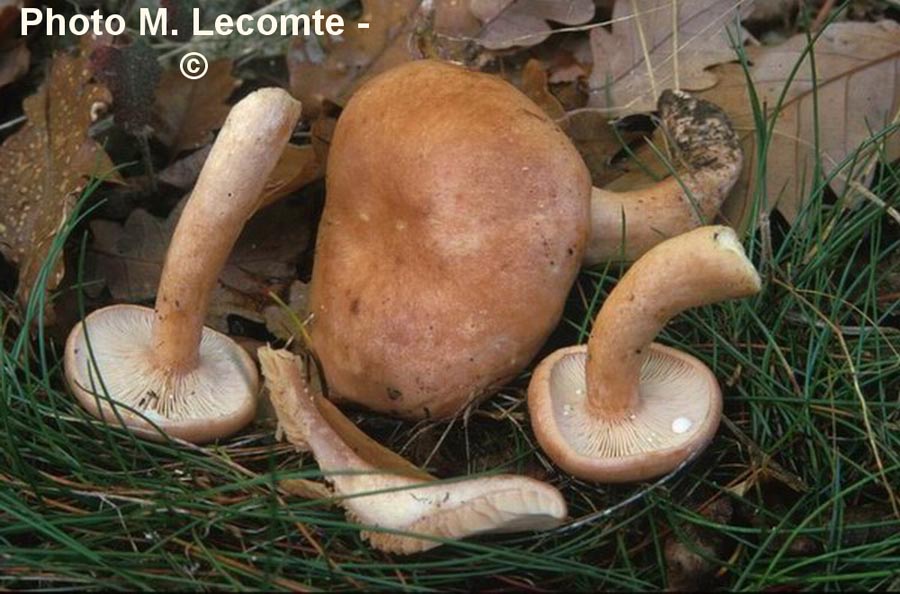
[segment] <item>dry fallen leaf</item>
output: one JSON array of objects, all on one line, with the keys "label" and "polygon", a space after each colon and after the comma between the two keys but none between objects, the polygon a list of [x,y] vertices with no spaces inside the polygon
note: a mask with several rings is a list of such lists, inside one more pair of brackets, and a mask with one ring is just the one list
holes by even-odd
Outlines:
[{"label": "dry fallen leaf", "polygon": [[[664,89],[677,87],[682,90],[694,91],[711,87],[716,83],[716,76],[705,69],[711,66],[736,59],[733,44],[744,40],[744,33],[737,23],[740,16],[746,16],[753,8],[753,0],[683,0],[677,3],[670,0],[617,0],[612,17],[612,32],[597,27],[590,32],[595,64],[589,80],[591,95],[589,105],[610,110],[616,116],[653,111],[659,94]],[[645,59],[644,46],[650,58],[649,67]],[[677,11],[677,17],[672,12],[673,6]],[[677,31],[672,25],[677,21]],[[672,52],[677,43],[678,51]]]},{"label": "dry fallen leaf", "polygon": [[612,158],[637,136],[633,133],[625,131],[617,134],[612,122],[602,113],[597,111],[576,109],[567,113],[559,100],[548,88],[548,74],[539,60],[531,59],[523,67],[520,86],[521,90],[567,133],[587,165],[595,185],[603,186],[623,173],[612,166]]},{"label": "dry fallen leaf", "polygon": [[[561,121],[565,115],[565,110],[557,99],[549,90],[547,73],[539,60],[535,59],[530,59],[523,68],[521,78],[521,90],[551,118],[555,121]],[[566,122],[562,120],[561,125],[565,128]]]},{"label": "dry fallen leaf", "polygon": [[[270,291],[292,300],[288,289],[296,277],[296,265],[309,243],[310,231],[308,205],[283,202],[264,209],[250,219],[232,251],[214,292],[207,323],[220,331],[228,331],[227,317],[235,314],[259,323],[267,323],[265,309],[272,304]],[[155,296],[166,251],[183,205],[183,200],[166,219],[160,219],[141,209],[134,210],[123,225],[110,221],[96,220],[91,223],[94,240],[88,255],[89,276],[103,280],[115,301],[134,302],[149,301]],[[262,199],[268,204],[321,176],[321,169],[314,166],[314,151],[308,146],[290,148],[277,166],[267,185],[269,199]],[[297,171],[304,171],[308,177],[297,176]]]},{"label": "dry fallen leaf", "polygon": [[[808,55],[787,89],[767,153],[766,190],[769,210],[776,208],[791,222],[795,221],[816,180],[813,176],[816,156],[820,156],[825,177],[836,172],[840,163],[855,151],[860,144],[897,118],[900,109],[900,24],[887,20],[876,23],[846,22],[833,24],[824,31],[814,45],[817,80],[815,86]],[[732,225],[745,226],[752,202],[757,169],[754,124],[745,75],[739,63],[719,66],[715,72],[721,83],[699,95],[720,105],[731,117],[742,136],[746,160],[742,177],[723,208],[723,215]],[[794,67],[800,60],[808,42],[803,33],[778,46],[748,48],[748,58],[752,64],[750,71],[760,102],[766,105],[770,117]],[[851,177],[867,187],[874,172],[867,158],[858,160],[855,170],[840,170],[830,185],[840,197]],[[893,133],[883,147],[888,161],[900,157],[900,134]],[[863,156],[874,157],[879,147],[873,146]]]},{"label": "dry fallen leaf", "polygon": [[[698,523],[685,523],[667,538],[664,549],[667,573],[668,591],[708,591],[716,585],[713,581],[715,571],[723,564],[734,544],[722,532]],[[728,498],[721,498],[715,500],[699,512],[711,524],[729,524],[733,515],[733,508]]]},{"label": "dry fallen leaf", "polygon": [[7,50],[0,49],[0,88],[1,88],[17,80],[27,72],[30,64],[30,52],[25,44],[18,44]]},{"label": "dry fallen leaf", "polygon": [[211,144],[190,153],[174,162],[158,173],[157,177],[157,181],[172,186],[181,190],[188,191],[193,187],[208,156],[212,148]]},{"label": "dry fallen leaf", "polygon": [[181,152],[203,146],[209,142],[213,131],[220,128],[230,110],[227,100],[241,81],[231,75],[233,64],[231,60],[220,60],[210,63],[208,73],[200,80],[189,80],[177,69],[168,71],[163,74],[158,88],[155,111],[155,132],[158,139],[170,149],[170,155],[174,156]]},{"label": "dry fallen leaf", "polygon": [[24,4],[24,0],[0,0],[0,45],[9,39],[17,36],[17,27],[19,19],[19,13]]},{"label": "dry fallen leaf", "polygon": [[23,0],[0,0],[0,89],[18,79],[26,73],[30,64],[30,53],[23,39],[19,38],[17,28],[20,10],[23,5]]},{"label": "dry fallen leaf", "polygon": [[326,483],[304,479],[285,479],[278,482],[281,488],[291,495],[311,500],[330,499],[335,497],[335,493]]},{"label": "dry fallen leaf", "polygon": [[566,25],[577,25],[585,23],[594,16],[595,8],[593,0],[574,0],[562,2],[551,0],[471,0],[470,10],[484,25],[478,40],[481,45],[489,49],[497,50],[518,46],[530,47],[539,44],[548,38],[551,32],[550,21]]},{"label": "dry fallen leaf", "polygon": [[358,21],[369,23],[369,29],[358,29],[356,23],[348,22],[344,34],[339,37],[296,36],[287,56],[291,93],[303,103],[304,115],[307,119],[319,115],[323,99],[339,103],[367,78],[413,58],[411,37],[421,16],[418,12],[421,3],[417,0],[362,0],[363,13]]},{"label": "dry fallen leaf", "polygon": [[443,35],[452,36],[467,36],[476,34],[481,28],[481,24],[470,9],[470,0],[441,0],[435,9],[434,20],[434,28]]},{"label": "dry fallen leaf", "polygon": [[[90,71],[85,60],[61,54],[53,58],[47,78],[36,94],[23,101],[27,123],[0,147],[0,248],[7,259],[19,266],[19,283],[16,295],[23,304],[29,296],[54,239],[74,207],[77,195],[90,175],[110,175],[114,166],[98,144],[88,136],[92,110],[96,103],[109,101],[108,92],[101,86],[89,83]],[[62,260],[54,263],[45,288],[51,289],[57,286],[63,275]]]},{"label": "dry fallen leaf", "polygon": [[268,205],[318,179],[324,175],[324,169],[314,147],[310,145],[301,146],[288,144],[265,185],[260,202],[261,206]]},{"label": "dry fallen leaf", "polygon": [[566,131],[584,160],[590,172],[594,186],[605,188],[627,175],[629,163],[617,164],[612,161],[624,148],[639,140],[644,134],[626,129],[617,132],[613,123],[602,114],[595,111],[576,111],[568,115]]},{"label": "dry fallen leaf", "polygon": [[800,0],[755,0],[754,10],[747,18],[762,21],[779,19],[783,21],[789,20],[792,14],[797,8]]},{"label": "dry fallen leaf", "polygon": [[309,312],[309,284],[295,281],[289,286],[287,298],[284,302],[287,307],[287,312],[282,305],[275,303],[266,307],[263,312],[267,329],[272,334],[278,338],[288,340],[294,337],[297,331],[297,321],[304,322]]}]

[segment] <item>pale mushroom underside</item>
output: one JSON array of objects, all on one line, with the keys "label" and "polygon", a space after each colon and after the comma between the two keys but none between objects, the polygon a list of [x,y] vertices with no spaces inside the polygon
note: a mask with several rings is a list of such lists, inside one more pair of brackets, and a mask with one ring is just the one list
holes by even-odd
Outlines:
[{"label": "pale mushroom underside", "polygon": [[539,530],[547,530],[558,526],[568,513],[565,503],[557,491],[530,478],[504,475],[455,481],[439,481],[424,483],[395,475],[373,474],[374,479],[383,493],[365,494],[377,489],[373,485],[368,488],[349,488],[333,474],[329,477],[338,493],[356,493],[342,504],[355,521],[389,531],[364,530],[361,534],[380,550],[406,554],[428,550],[441,544],[442,539],[454,540],[479,534]]},{"label": "pale mushroom underside", "polygon": [[[207,328],[203,331],[197,368],[186,372],[161,368],[154,364],[152,342],[153,310],[141,306],[122,305],[95,311],[73,330],[66,345],[66,369],[70,387],[81,403],[92,415],[115,424],[118,414],[127,426],[147,429],[143,436],[158,435],[150,421],[171,435],[192,440],[197,439],[191,434],[202,430],[203,423],[214,433],[217,426],[228,426],[240,419],[249,420],[255,408],[258,377],[254,364],[245,352],[222,334]],[[125,406],[113,409],[108,399]]]},{"label": "pale mushroom underside", "polygon": [[258,354],[275,411],[288,439],[310,449],[339,502],[353,521],[368,526],[361,533],[376,549],[401,554],[412,554],[439,546],[443,540],[453,540],[483,533],[549,529],[560,525],[567,515],[567,506],[560,492],[550,485],[528,477],[505,474],[449,480],[440,480],[419,469],[365,435],[330,402],[310,388],[304,376],[300,359],[285,351],[276,351],[264,346]]},{"label": "pale mushroom underside", "polygon": [[573,451],[581,456],[600,459],[615,459],[661,452],[682,447],[694,440],[711,422],[710,414],[714,400],[720,397],[716,382],[707,369],[693,358],[668,348],[654,343],[641,370],[640,393],[640,405],[624,417],[612,420],[602,419],[589,408],[585,379],[586,350],[569,352],[554,365],[550,380],[553,417],[558,431],[566,440]]}]

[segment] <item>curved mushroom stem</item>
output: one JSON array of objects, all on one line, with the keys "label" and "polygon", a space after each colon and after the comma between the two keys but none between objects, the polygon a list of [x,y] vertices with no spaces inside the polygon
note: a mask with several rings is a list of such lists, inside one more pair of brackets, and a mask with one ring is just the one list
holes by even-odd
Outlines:
[{"label": "curved mushroom stem", "polygon": [[761,285],[759,275],[747,257],[733,230],[723,226],[705,226],[664,242],[651,249],[632,266],[609,295],[595,320],[589,340],[586,367],[587,396],[591,408],[608,419],[625,416],[638,405],[641,368],[649,352],[649,345],[668,321],[683,310],[728,299],[748,296],[760,291]]},{"label": "curved mushroom stem", "polygon": [[198,361],[198,350],[205,318],[212,292],[226,260],[246,221],[256,210],[263,187],[286,145],[300,115],[301,105],[282,89],[265,88],[252,93],[233,107],[215,142],[176,228],[166,256],[156,302],[153,335],[154,356],[161,367],[183,371],[195,368]]},{"label": "curved mushroom stem", "polygon": [[679,160],[675,174],[647,188],[626,192],[613,192],[594,187],[591,199],[591,233],[584,259],[585,265],[622,260],[631,261],[668,237],[672,237],[707,223],[715,216],[728,193],[740,175],[743,159],[738,137],[725,113],[712,103],[692,97],[684,92],[667,90],[659,98],[659,110],[664,129],[677,148],[676,155]]}]

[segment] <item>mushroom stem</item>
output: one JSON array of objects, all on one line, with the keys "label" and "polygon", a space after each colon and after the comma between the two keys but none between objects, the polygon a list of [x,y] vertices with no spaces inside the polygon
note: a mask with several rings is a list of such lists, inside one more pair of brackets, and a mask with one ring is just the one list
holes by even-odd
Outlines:
[{"label": "mushroom stem", "polygon": [[589,340],[586,367],[587,396],[590,407],[605,418],[621,418],[637,407],[640,397],[640,373],[651,343],[666,323],[683,310],[728,299],[749,296],[759,291],[761,283],[758,273],[746,256],[733,230],[723,226],[706,226],[694,230],[667,241],[644,254],[625,274],[607,298],[595,320]]},{"label": "mushroom stem", "polygon": [[679,163],[672,175],[647,188],[625,192],[615,192],[593,187],[591,199],[591,232],[583,263],[589,265],[610,261],[631,261],[668,237],[675,236],[707,223],[715,216],[728,193],[740,175],[743,160],[738,137],[725,113],[715,105],[682,92],[666,90],[660,96],[658,108],[665,132],[674,144]]},{"label": "mushroom stem", "polygon": [[176,227],[165,261],[156,302],[152,342],[157,364],[165,369],[192,370],[198,365],[198,351],[205,317],[218,276],[246,221],[256,210],[263,187],[280,156],[300,115],[301,105],[285,91],[275,88],[257,90],[234,106],[217,138]]}]

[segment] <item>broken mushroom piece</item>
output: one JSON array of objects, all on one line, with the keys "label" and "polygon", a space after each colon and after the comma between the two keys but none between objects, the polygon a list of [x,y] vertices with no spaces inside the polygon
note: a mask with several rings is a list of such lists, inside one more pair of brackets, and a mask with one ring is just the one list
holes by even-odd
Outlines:
[{"label": "broken mushroom piece", "polygon": [[351,520],[375,528],[361,533],[375,549],[402,554],[411,554],[440,546],[442,539],[459,539],[480,533],[546,530],[559,526],[567,516],[567,506],[559,491],[548,484],[523,476],[498,475],[454,481],[440,481],[366,436],[329,401],[308,386],[302,359],[286,351],[263,347],[257,352],[279,422],[289,441],[311,450],[322,471]]},{"label": "broken mushroom piece", "polygon": [[561,468],[578,477],[603,482],[622,482],[642,480],[668,472],[709,443],[718,426],[722,408],[720,387],[710,370],[696,358],[652,341],[669,319],[688,308],[751,295],[760,290],[760,278],[731,228],[709,225],[668,240],[652,248],[626,272],[603,305],[595,321],[587,346],[564,348],[544,359],[535,370],[528,389],[528,404],[533,429],[542,448]]},{"label": "broken mushroom piece", "polygon": [[680,91],[665,90],[658,100],[658,110],[663,130],[675,147],[675,173],[648,187],[626,192],[615,192],[593,187],[591,199],[591,236],[585,252],[584,265],[613,261],[632,261],[660,242],[712,221],[741,172],[743,160],[739,139],[727,115],[716,105]]},{"label": "broken mushroom piece", "polygon": [[282,89],[268,88],[252,93],[233,107],[205,163],[195,187],[180,218],[165,260],[155,309],[131,305],[116,305],[95,311],[73,329],[66,343],[65,366],[69,386],[81,404],[92,414],[110,424],[123,424],[142,437],[161,440],[159,429],[170,436],[199,444],[232,434],[252,420],[256,406],[258,376],[255,365],[245,351],[225,335],[203,326],[212,291],[229,252],[245,223],[256,209],[262,188],[287,143],[300,114],[300,104]]},{"label": "broken mushroom piece", "polygon": [[590,174],[572,142],[538,106],[502,78],[435,61],[425,60],[400,65],[369,80],[351,98],[337,123],[329,155],[326,203],[319,228],[310,291],[311,343],[321,362],[333,399],[351,401],[380,412],[408,418],[448,418],[493,392],[525,369],[557,324],[580,265],[602,258],[619,259],[624,234],[625,255],[634,256],[666,237],[691,229],[714,214],[740,167],[740,149],[725,115],[710,104],[679,93],[665,93],[661,102],[662,117],[682,155],[677,176],[644,191],[622,194],[591,190]]}]

